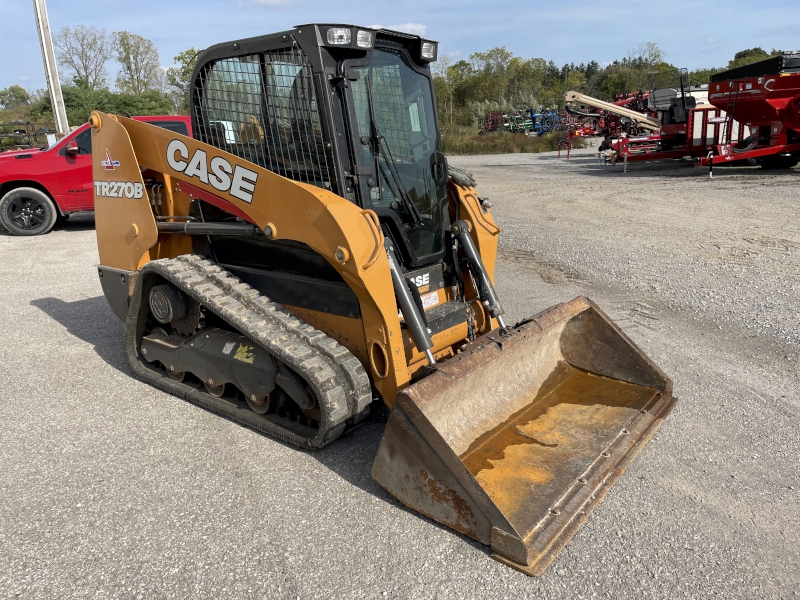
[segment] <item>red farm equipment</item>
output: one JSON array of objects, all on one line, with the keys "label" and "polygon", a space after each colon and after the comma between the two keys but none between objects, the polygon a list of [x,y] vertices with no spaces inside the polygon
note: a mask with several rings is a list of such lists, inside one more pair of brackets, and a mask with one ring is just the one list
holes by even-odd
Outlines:
[{"label": "red farm equipment", "polygon": [[[711,85],[691,86],[685,70],[661,75],[653,80],[647,99],[647,110],[640,112],[623,107],[618,98],[613,104],[572,92],[565,94],[566,102],[577,101],[603,110],[598,115],[598,123],[606,137],[599,150],[609,150],[613,163],[625,157],[629,161],[691,158],[697,165],[722,164],[759,164],[764,168],[789,168],[800,162],[800,52],[790,52],[751,65],[713,75]],[[673,80],[666,84],[665,77]]]},{"label": "red farm equipment", "polygon": [[[713,75],[709,87],[709,102],[727,116],[721,125],[723,129],[711,153],[697,162],[702,165],[723,164],[744,160],[756,162],[766,169],[790,168],[800,162],[800,51],[783,53],[775,57]],[[737,133],[733,119],[743,124]],[[742,140],[742,131],[750,134]]]},{"label": "red farm equipment", "polygon": [[479,135],[484,135],[496,131],[501,131],[505,130],[505,115],[503,111],[489,111],[482,122],[482,128],[479,132]]}]

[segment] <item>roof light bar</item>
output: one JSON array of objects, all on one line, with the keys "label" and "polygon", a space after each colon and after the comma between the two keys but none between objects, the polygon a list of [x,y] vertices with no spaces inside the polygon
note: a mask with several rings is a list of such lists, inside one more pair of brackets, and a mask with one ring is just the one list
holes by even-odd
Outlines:
[{"label": "roof light bar", "polygon": [[436,49],[437,44],[433,42],[423,42],[421,49],[421,57],[427,59],[432,60],[436,60]]},{"label": "roof light bar", "polygon": [[333,45],[350,45],[352,34],[350,28],[330,28],[327,32],[327,43]]},{"label": "roof light bar", "polygon": [[374,34],[372,31],[362,30],[358,30],[356,37],[356,45],[361,48],[372,48],[374,41]]}]

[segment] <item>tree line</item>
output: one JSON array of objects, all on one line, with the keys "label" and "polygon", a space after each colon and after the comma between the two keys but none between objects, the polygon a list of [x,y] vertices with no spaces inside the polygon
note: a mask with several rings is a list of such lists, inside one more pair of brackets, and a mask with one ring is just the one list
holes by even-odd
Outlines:
[{"label": "tree line", "polygon": [[[578,64],[558,65],[552,60],[518,57],[504,47],[473,53],[467,59],[454,62],[444,55],[432,66],[440,120],[446,126],[474,126],[490,110],[523,110],[531,107],[560,108],[565,90],[576,90],[609,101],[617,94],[649,89],[652,75],[668,75],[676,71],[676,67],[665,60],[665,54],[654,42],[641,44],[621,58],[603,66],[594,60]],[[80,25],[74,28],[64,27],[53,37],[68,119],[74,125],[86,122],[91,110],[135,114],[188,114],[190,79],[199,50],[191,47],[175,56],[171,68],[162,68],[155,43],[141,36],[127,31],[107,33],[104,29]],[[0,91],[0,122],[16,118],[34,121],[53,121],[50,99],[45,90],[29,91],[16,84]],[[701,69],[690,72],[691,84],[707,83],[713,73],[758,61],[781,53],[756,47],[737,52],[725,67]],[[118,67],[112,91],[108,78],[108,67],[113,60]]]},{"label": "tree line", "polygon": [[[152,41],[142,36],[126,31],[108,33],[103,29],[80,25],[74,28],[64,27],[53,38],[68,120],[73,125],[84,123],[92,110],[143,115],[152,114],[187,114],[189,107],[188,90],[192,71],[199,51],[193,46],[173,57],[174,66],[167,68],[161,66],[158,50]],[[0,108],[5,118],[37,121],[52,121],[52,107],[47,90],[29,91],[18,85],[13,85],[0,91]],[[108,76],[108,67],[112,61],[117,63],[117,73],[112,90]]]},{"label": "tree line", "polygon": [[[526,59],[516,56],[503,46],[472,54],[466,59],[453,62],[443,55],[433,67],[440,122],[445,126],[474,126],[491,110],[513,111],[534,108],[561,108],[565,91],[574,90],[608,101],[613,100],[615,95],[646,90],[650,88],[652,78],[672,86],[677,80],[677,67],[665,60],[665,54],[657,44],[651,42],[641,44],[624,57],[604,66],[593,60],[584,63],[559,66],[552,60],[537,58]],[[692,85],[708,83],[712,74],[745,65],[780,54],[779,50],[766,51],[758,47],[737,52],[725,67],[697,69],[688,74]]]}]

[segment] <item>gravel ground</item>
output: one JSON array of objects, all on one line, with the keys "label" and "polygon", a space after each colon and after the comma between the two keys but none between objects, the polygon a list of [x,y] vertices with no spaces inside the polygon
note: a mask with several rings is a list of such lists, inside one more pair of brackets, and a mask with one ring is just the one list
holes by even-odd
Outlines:
[{"label": "gravel ground", "polygon": [[388,413],[377,410],[360,429],[319,452],[300,452],[133,380],[121,350],[121,324],[106,306],[95,275],[97,257],[91,220],[71,220],[47,236],[29,239],[0,235],[0,327],[5,331],[0,356],[0,594],[9,597],[44,597],[477,598],[794,598],[800,588],[800,328],[797,321],[800,299],[800,171],[763,173],[756,169],[716,169],[713,182],[691,166],[676,164],[604,167],[586,149],[561,162],[552,154],[452,158],[454,164],[472,170],[504,230],[496,284],[513,321],[580,294],[592,296],[673,380],[680,401],[666,423],[542,578],[531,579],[490,559],[485,548],[400,506],[368,476]]}]

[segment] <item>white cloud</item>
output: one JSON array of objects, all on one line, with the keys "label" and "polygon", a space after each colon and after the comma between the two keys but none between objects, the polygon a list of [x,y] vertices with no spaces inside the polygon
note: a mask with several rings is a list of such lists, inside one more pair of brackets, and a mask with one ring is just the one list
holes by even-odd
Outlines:
[{"label": "white cloud", "polygon": [[376,29],[383,29],[394,30],[420,36],[420,37],[425,36],[427,29],[426,25],[418,23],[408,22],[410,23],[405,23],[385,26],[381,25],[370,25],[369,28]]}]

